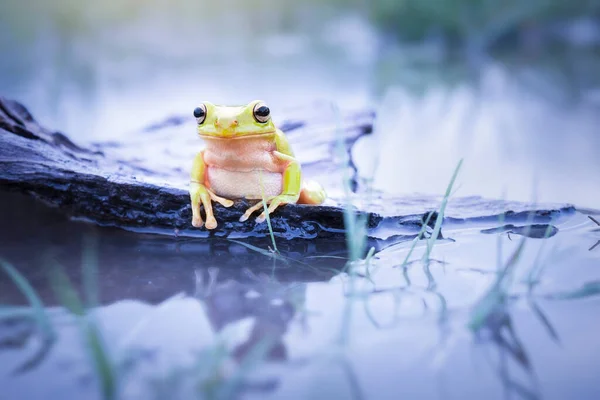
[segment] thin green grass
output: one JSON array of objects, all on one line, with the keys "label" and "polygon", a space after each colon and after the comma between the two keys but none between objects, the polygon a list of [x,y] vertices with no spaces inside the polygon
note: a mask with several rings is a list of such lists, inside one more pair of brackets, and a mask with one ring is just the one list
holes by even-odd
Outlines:
[{"label": "thin green grass", "polygon": [[[539,284],[542,274],[547,264],[548,263],[541,263],[541,256],[546,245],[548,241],[544,240],[541,245],[533,264],[528,274],[527,284],[528,288],[528,295],[531,296],[533,292],[535,286]],[[543,239],[548,239],[552,230],[552,225],[549,223],[544,234]]]},{"label": "thin green grass", "polygon": [[322,255],[317,255],[313,256],[308,256],[304,258],[309,259],[315,259],[326,258],[344,260],[349,260],[347,259],[349,258],[340,256]]},{"label": "thin green grass", "polygon": [[368,279],[371,283],[375,284],[371,276],[371,260],[375,252],[375,247],[371,247],[368,252],[365,258],[365,271],[366,279]]},{"label": "thin green grass", "polygon": [[263,208],[266,218],[266,220],[269,232],[273,247],[273,251],[276,253],[279,253],[275,240],[274,234],[271,223],[270,216],[268,210],[267,202],[265,197],[264,188],[262,177],[262,173],[263,172],[259,171],[259,177],[261,189],[261,193]]},{"label": "thin green grass", "polygon": [[81,261],[83,277],[83,291],[86,301],[87,308],[96,307],[99,303],[99,297],[97,285],[98,275],[98,260],[99,258],[97,250],[99,246],[99,238],[95,232],[83,236],[82,259]]},{"label": "thin green grass", "polygon": [[[294,263],[298,266],[305,268],[314,272],[324,272],[326,271],[338,274],[341,271],[334,268],[319,267],[315,267],[308,263],[286,256],[280,252],[276,253],[261,248],[245,242],[233,239],[227,239],[227,240],[240,245],[244,246],[250,250],[270,258],[280,261],[289,266]],[[330,256],[333,258],[338,258],[336,257]],[[316,259],[318,256],[315,256]]]},{"label": "thin green grass", "polygon": [[[103,399],[112,400],[118,398],[119,374],[115,365],[109,354],[100,329],[88,312],[85,303],[81,301],[80,297],[62,267],[54,260],[49,260],[50,271],[49,276],[50,284],[59,302],[76,317],[80,333],[91,361],[93,369],[98,379]],[[98,300],[97,293],[96,278],[97,266],[96,239],[88,236],[84,241],[82,269],[83,283],[87,304],[96,305]],[[93,261],[90,257],[96,257]]]},{"label": "thin green grass", "polygon": [[408,265],[410,262],[410,257],[412,254],[415,248],[417,243],[421,240],[424,235],[427,228],[432,215],[433,215],[433,212],[429,212],[427,217],[425,221],[422,225],[420,230],[416,237],[412,240],[411,246],[404,260],[400,266],[402,269],[406,269]]},{"label": "thin green grass", "polygon": [[[391,290],[385,293],[390,293],[394,299],[393,303],[394,305],[392,318],[390,323],[384,324],[377,320],[373,314],[369,300],[373,297],[373,292],[365,297],[363,303],[363,308],[365,315],[369,320],[376,328],[380,330],[385,329],[391,329],[397,326],[398,318],[399,314],[398,312],[401,299],[399,295],[403,292],[400,288],[399,290]],[[383,293],[377,293],[378,295]]]},{"label": "thin green grass", "polygon": [[11,264],[7,260],[0,259],[0,266],[13,282],[25,297],[32,308],[34,318],[40,330],[45,337],[54,337],[55,335],[51,322],[46,313],[43,303],[35,290],[24,276]]},{"label": "thin green grass", "polygon": [[[497,255],[496,264],[496,272],[499,273],[501,269],[502,265],[503,253],[503,248],[502,235],[497,235],[496,238],[496,251]],[[499,226],[504,226],[505,219],[505,215],[504,213],[500,213],[498,218]],[[506,198],[505,192],[504,194],[503,192],[502,201],[504,202]]]},{"label": "thin green grass", "polygon": [[463,159],[461,159],[455,169],[448,185],[438,212],[435,225],[434,226],[433,231],[427,243],[426,253],[424,255],[423,259],[425,262],[429,262],[431,252],[437,239],[439,235],[444,218],[446,208],[450,194],[463,162]]},{"label": "thin green grass", "polygon": [[9,319],[20,319],[22,318],[34,320],[37,325],[36,316],[36,311],[31,307],[27,306],[23,307],[19,306],[0,306],[0,320]]},{"label": "thin green grass", "polygon": [[[427,264],[430,260],[430,255],[441,229],[448,200],[452,192],[452,188],[458,175],[464,159],[461,159],[455,169],[448,185],[440,207],[437,211],[437,218],[431,235],[427,241],[426,245],[427,245],[426,251],[422,257],[422,261]],[[408,252],[403,261],[399,266],[405,275],[411,257],[417,244],[424,236],[430,221],[434,213],[430,211],[422,224],[421,228],[416,237],[412,241],[411,245]],[[407,283],[411,281],[405,276]]]},{"label": "thin green grass", "polygon": [[530,299],[529,304],[537,318],[538,318],[550,336],[556,343],[560,343],[560,339],[558,334],[556,330],[546,315],[542,310],[535,302]]},{"label": "thin green grass", "polygon": [[41,334],[42,340],[41,346],[32,356],[13,371],[14,374],[19,374],[28,371],[42,362],[50,351],[56,339],[56,335],[55,330],[40,298],[35,290],[24,276],[11,264],[7,260],[0,259],[0,266],[5,272],[25,297],[32,308],[28,309],[3,308],[4,312],[0,312],[0,318],[32,318],[35,322]]},{"label": "thin green grass", "polygon": [[557,293],[545,295],[544,297],[548,299],[557,300],[568,300],[581,299],[590,297],[595,296],[600,296],[600,281],[593,281],[585,283],[580,287],[576,289],[568,291]]},{"label": "thin green grass", "polygon": [[288,263],[287,259],[278,252],[276,253],[273,251],[267,250],[239,240],[233,239],[228,239],[228,241],[244,246],[250,250],[263,255],[266,257],[277,259],[286,263]]},{"label": "thin green grass", "polygon": [[525,245],[526,237],[523,237],[515,250],[509,258],[504,267],[498,274],[494,283],[487,293],[476,305],[473,310],[468,326],[473,331],[479,331],[486,323],[489,316],[506,303],[506,294],[513,271],[521,255]]},{"label": "thin green grass", "polygon": [[[516,248],[502,268],[499,268],[496,279],[488,291],[477,303],[473,308],[470,319],[467,325],[474,332],[478,331],[487,324],[488,319],[492,314],[506,306],[508,299],[508,292],[512,283],[516,266],[523,252],[527,238],[527,234],[524,234]],[[533,221],[535,213],[530,211],[527,219],[526,226],[530,226]]]},{"label": "thin green grass", "polygon": [[351,179],[348,166],[350,161],[345,145],[340,112],[337,106],[332,103],[332,109],[336,123],[336,149],[341,160],[342,166],[342,185],[344,193],[344,202],[343,213],[346,241],[349,254],[349,262],[353,262],[361,259],[366,250],[367,226],[369,217],[367,213],[357,213],[353,211],[351,184]]},{"label": "thin green grass", "polygon": [[243,358],[234,372],[219,389],[217,398],[222,399],[230,399],[234,398],[244,382],[244,379],[260,364],[265,360],[270,350],[272,349],[274,341],[271,337],[264,337],[257,342]]},{"label": "thin green grass", "polygon": [[339,362],[350,386],[351,400],[362,400],[367,398],[364,393],[363,389],[360,384],[358,376],[355,371],[350,361],[346,356],[342,354],[339,359]]},{"label": "thin green grass", "polygon": [[336,149],[342,162],[342,184],[344,192],[344,201],[343,214],[346,244],[347,245],[349,258],[346,264],[349,280],[349,291],[350,295],[345,304],[342,317],[338,343],[342,346],[346,346],[349,342],[349,338],[354,300],[356,275],[355,263],[362,258],[366,247],[367,240],[367,234],[368,214],[361,214],[357,215],[353,210],[351,191],[350,185],[351,181],[348,170],[349,160],[348,154],[344,144],[344,138],[341,121],[340,111],[336,105],[332,103],[332,111],[334,115],[336,128]]}]

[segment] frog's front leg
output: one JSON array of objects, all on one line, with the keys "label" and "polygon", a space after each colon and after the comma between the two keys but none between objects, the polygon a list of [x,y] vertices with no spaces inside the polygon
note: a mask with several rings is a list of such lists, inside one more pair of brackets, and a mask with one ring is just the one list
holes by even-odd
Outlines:
[{"label": "frog's front leg", "polygon": [[192,225],[199,228],[203,226],[204,222],[200,213],[200,206],[203,204],[206,216],[206,229],[213,229],[217,227],[217,223],[214,217],[211,199],[221,204],[225,207],[230,207],[234,201],[217,196],[205,186],[206,166],[204,159],[204,152],[202,151],[197,154],[194,160],[191,175],[190,187],[189,189],[191,201],[192,213]]},{"label": "frog's front leg", "polygon": [[[283,174],[283,186],[281,194],[266,200],[269,205],[267,212],[270,214],[279,206],[283,204],[296,203],[300,195],[301,181],[301,170],[298,161],[291,156],[274,150],[273,155],[287,164]],[[262,200],[255,205],[251,207],[244,213],[240,219],[240,221],[244,221],[248,219],[252,213],[263,207]],[[263,222],[266,218],[265,212],[263,211],[256,220],[259,223]]]}]

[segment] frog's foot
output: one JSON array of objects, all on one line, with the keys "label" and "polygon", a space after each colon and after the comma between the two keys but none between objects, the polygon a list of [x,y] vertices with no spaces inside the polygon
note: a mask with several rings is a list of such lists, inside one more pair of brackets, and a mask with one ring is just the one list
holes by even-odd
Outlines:
[{"label": "frog's foot", "polygon": [[308,181],[303,181],[301,189],[299,198],[297,202],[299,204],[321,205],[326,199],[327,195],[324,189],[318,182],[310,180],[306,180]]},{"label": "frog's foot", "polygon": [[248,220],[252,213],[264,207],[263,204],[262,200],[261,200],[246,210],[244,214],[240,217],[239,221],[242,222]]},{"label": "frog's foot", "polygon": [[211,190],[207,189],[207,191],[209,195],[212,200],[219,203],[223,206],[227,208],[232,206],[234,203],[232,200],[221,197],[212,192]]},{"label": "frog's foot", "polygon": [[218,226],[216,219],[214,218],[211,200],[210,201],[210,197],[207,192],[202,198],[202,203],[203,203],[206,216],[206,221],[205,225],[207,229],[214,229]]},{"label": "frog's foot", "polygon": [[192,204],[192,225],[199,228],[203,226],[203,222],[200,212],[201,204],[204,208],[206,216],[206,221],[205,225],[207,229],[213,229],[217,227],[216,219],[214,218],[210,194],[208,189],[204,185],[196,184],[191,188],[190,193]]},{"label": "frog's foot", "polygon": [[[284,204],[293,203],[297,201],[298,196],[288,195],[280,195],[271,199],[269,206],[267,211],[269,215],[273,213],[277,207]],[[266,217],[265,210],[256,219],[257,223],[261,223],[265,221]]]},{"label": "frog's foot", "polygon": [[201,200],[200,198],[201,186],[197,184],[192,184],[192,187],[190,189],[191,204],[192,212],[192,226],[197,228],[201,228],[204,224],[200,211],[201,207]]},{"label": "frog's foot", "polygon": [[204,224],[204,222],[198,211],[198,213],[197,215],[193,215],[192,220],[192,226],[196,227],[197,228],[201,228]]}]

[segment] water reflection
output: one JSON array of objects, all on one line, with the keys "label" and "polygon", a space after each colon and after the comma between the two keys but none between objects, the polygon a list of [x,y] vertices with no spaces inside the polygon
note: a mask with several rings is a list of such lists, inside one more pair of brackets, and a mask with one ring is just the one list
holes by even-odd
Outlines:
[{"label": "water reflection", "polygon": [[[496,360],[487,357],[487,359],[492,369],[495,370],[500,380],[505,391],[504,398],[510,398],[516,394],[517,398],[532,399],[541,399],[541,394],[538,385],[537,379],[529,356],[522,342],[519,338],[517,334],[510,315],[505,312],[499,312],[490,317],[484,335],[488,337],[482,341],[480,337],[476,345],[494,348],[498,351]],[[523,375],[528,384],[520,383],[518,378],[512,375]],[[510,366],[510,362],[518,366],[521,371],[514,371]]]},{"label": "water reflection", "polygon": [[[64,267],[71,281],[83,283],[79,266],[85,254],[84,247],[86,235],[95,232],[99,235],[96,261],[101,267],[97,279],[101,304],[108,304],[125,298],[133,298],[153,304],[160,303],[177,293],[198,294],[202,285],[209,284],[213,288],[230,281],[237,281],[260,289],[260,285],[273,285],[277,282],[299,282],[326,281],[339,272],[345,265],[346,246],[344,239],[314,242],[306,240],[290,241],[281,241],[278,247],[283,257],[279,259],[273,258],[226,239],[165,238],[152,235],[141,235],[108,228],[99,231],[88,224],[70,222],[60,213],[19,195],[3,194],[3,220],[10,224],[14,221],[14,229],[0,231],[0,254],[13,264],[18,265],[21,272],[33,285],[46,305],[53,305],[57,303],[48,284],[47,263],[48,256]],[[0,280],[0,301],[7,304],[23,305],[25,300],[10,280]],[[253,247],[266,250],[270,244],[269,238],[257,238],[244,241]],[[32,252],[27,250],[34,244],[38,251]]]},{"label": "water reflection", "polygon": [[[235,358],[241,360],[266,337],[271,341],[267,359],[271,361],[285,361],[287,357],[286,347],[282,340],[287,330],[288,325],[298,312],[303,312],[306,284],[295,281],[287,284],[279,282],[276,278],[263,273],[257,275],[249,269],[245,268],[244,275],[250,278],[247,282],[232,279],[218,280],[219,270],[213,269],[208,271],[196,270],[196,287],[195,296],[204,302],[208,316],[215,331],[220,331],[230,323],[252,317],[254,322],[251,332],[247,340],[236,347],[233,352]],[[209,281],[204,282],[206,274]]]},{"label": "water reflection", "polygon": [[[600,246],[600,240],[598,240],[593,246],[589,248],[589,251],[591,251]],[[594,222],[594,223],[600,227],[600,222],[597,221],[594,217],[590,216],[587,217]],[[597,229],[597,231],[600,231],[600,229]]]},{"label": "water reflection", "polygon": [[[273,389],[273,381],[245,382],[244,364],[288,361],[288,351],[284,339],[291,321],[308,317],[305,300],[307,282],[328,282],[345,266],[345,241],[282,241],[279,246],[280,256],[272,257],[251,249],[268,247],[269,239],[247,240],[251,248],[224,239],[215,240],[164,238],[93,227],[87,224],[68,221],[61,213],[17,195],[4,193],[3,200],[12,207],[2,207],[0,214],[5,221],[19,220],[15,230],[0,232],[0,254],[9,259],[35,288],[47,310],[53,334],[48,337],[34,322],[36,317],[27,306],[27,300],[11,280],[0,279],[0,339],[2,363],[24,378],[11,378],[8,393],[23,393],[22,383],[51,378],[56,373],[63,375],[66,371],[48,372],[58,364],[77,365],[87,381],[95,382],[96,378],[83,357],[88,350],[84,334],[82,348],[66,345],[70,338],[79,338],[77,321],[82,318],[63,309],[64,296],[58,293],[48,266],[49,261],[60,267],[81,297],[87,298],[97,290],[99,305],[89,310],[106,341],[118,376],[122,368],[130,371],[125,376],[136,376],[131,380],[123,378],[127,391],[148,390],[138,388],[149,377],[155,380],[166,364],[180,372],[182,378],[209,382],[215,369],[225,371],[218,384],[206,384],[220,393],[239,390],[239,386],[261,392]],[[206,362],[206,355],[198,358],[196,367],[179,369],[199,346],[212,354],[213,364]],[[220,339],[211,342],[207,337],[228,337],[235,326],[241,326],[241,339],[222,351]],[[88,389],[75,380],[62,389],[74,396]],[[91,290],[88,281],[91,263],[97,289]],[[27,251],[34,242],[39,252]],[[90,253],[86,246],[98,246]],[[89,241],[90,234],[98,239]]]}]

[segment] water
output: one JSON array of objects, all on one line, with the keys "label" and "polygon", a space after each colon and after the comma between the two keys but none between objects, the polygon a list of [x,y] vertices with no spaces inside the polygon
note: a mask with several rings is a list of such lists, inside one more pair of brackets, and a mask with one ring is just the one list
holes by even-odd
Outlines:
[{"label": "water", "polygon": [[[29,370],[16,376],[9,374],[35,355],[41,346],[40,333],[29,319],[4,318],[0,331],[3,398],[99,398],[97,381],[73,316],[63,309],[49,284],[48,256],[59,262],[82,294],[82,253],[86,238],[96,238],[98,271],[96,277],[100,305],[92,311],[114,360],[129,361],[127,372],[118,372],[124,398],[145,398],[162,387],[164,398],[188,398],[198,380],[204,383],[203,390],[228,388],[225,378],[236,369],[230,360],[245,360],[269,338],[267,351],[251,363],[251,370],[243,371],[244,385],[239,387],[241,398],[322,398],[335,397],[396,398],[402,395],[423,398],[505,398],[594,398],[600,389],[595,376],[600,364],[594,350],[598,346],[596,313],[598,306],[600,247],[591,248],[600,238],[600,228],[579,212],[566,213],[553,221],[559,233],[547,239],[526,239],[506,304],[475,334],[467,328],[479,303],[493,284],[499,263],[504,266],[523,236],[480,232],[499,225],[493,222],[460,221],[444,226],[445,240],[435,245],[428,268],[419,261],[425,246],[418,244],[406,268],[401,267],[411,242],[399,242],[375,254],[370,262],[369,277],[357,277],[351,290],[348,276],[343,270],[346,254],[344,242],[278,241],[278,246],[287,261],[276,260],[236,243],[220,240],[160,238],[70,222],[57,212],[16,195],[2,197],[13,201],[1,217],[14,228],[2,231],[0,252],[27,277],[45,303],[59,338],[45,356]],[[28,304],[9,280],[1,279],[0,302],[20,307]],[[215,361],[223,381],[207,366],[209,357],[199,352],[218,349],[222,339],[227,343],[226,358]],[[255,241],[249,243],[266,250],[270,240]],[[538,277],[529,275],[535,266],[542,268]],[[537,282],[530,296],[527,288],[532,279]],[[367,272],[364,263],[357,267],[361,276]],[[191,368],[199,360],[206,370]],[[527,221],[509,221],[517,226]]]}]

